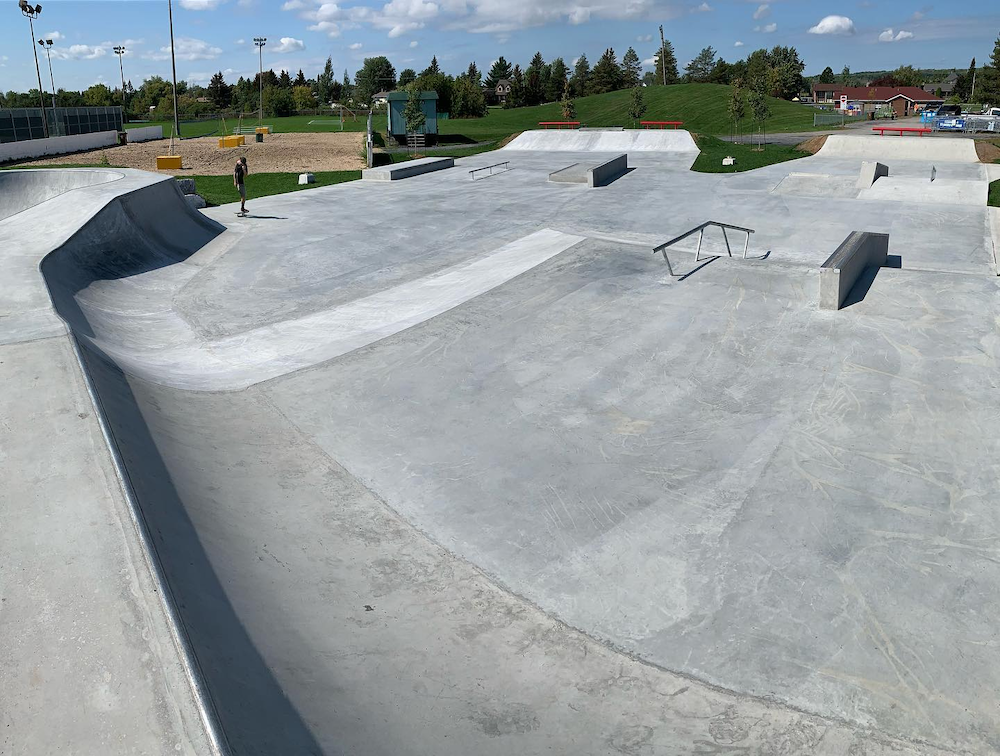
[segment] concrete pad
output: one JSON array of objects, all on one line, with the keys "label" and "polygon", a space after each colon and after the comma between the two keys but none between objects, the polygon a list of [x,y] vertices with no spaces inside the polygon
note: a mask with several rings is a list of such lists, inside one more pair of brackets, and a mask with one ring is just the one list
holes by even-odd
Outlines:
[{"label": "concrete pad", "polygon": [[447,157],[427,157],[375,168],[362,169],[362,179],[380,181],[394,181],[445,169],[454,166],[454,159]]},{"label": "concrete pad", "polygon": [[967,181],[944,179],[923,179],[896,177],[885,177],[880,179],[869,188],[861,190],[858,197],[863,200],[906,202],[940,206],[945,205],[967,205],[982,207],[986,205],[988,196],[988,185],[983,181]]},{"label": "concrete pad", "polygon": [[828,136],[818,155],[825,158],[854,157],[891,162],[898,160],[909,160],[972,163],[979,163],[973,139],[957,137],[904,137],[844,134]]},{"label": "concrete pad", "polygon": [[645,152],[690,153],[696,155],[699,151],[689,132],[682,130],[646,130],[600,131],[562,130],[526,130],[509,142],[501,151],[586,152]]}]

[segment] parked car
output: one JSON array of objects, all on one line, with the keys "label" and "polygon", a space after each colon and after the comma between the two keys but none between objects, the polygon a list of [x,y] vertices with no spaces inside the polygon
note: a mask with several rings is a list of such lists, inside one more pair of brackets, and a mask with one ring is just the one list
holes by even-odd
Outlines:
[{"label": "parked car", "polygon": [[939,107],[935,113],[935,117],[940,118],[956,118],[962,116],[962,109],[960,105],[954,104],[944,104]]}]

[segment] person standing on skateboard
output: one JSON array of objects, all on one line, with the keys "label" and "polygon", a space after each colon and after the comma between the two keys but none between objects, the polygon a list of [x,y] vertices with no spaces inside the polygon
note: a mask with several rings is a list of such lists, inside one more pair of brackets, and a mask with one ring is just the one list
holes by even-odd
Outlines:
[{"label": "person standing on skateboard", "polygon": [[246,156],[238,158],[234,168],[234,185],[237,189],[241,198],[241,202],[240,215],[246,215],[247,211],[245,205],[246,198],[245,177],[249,173]]}]

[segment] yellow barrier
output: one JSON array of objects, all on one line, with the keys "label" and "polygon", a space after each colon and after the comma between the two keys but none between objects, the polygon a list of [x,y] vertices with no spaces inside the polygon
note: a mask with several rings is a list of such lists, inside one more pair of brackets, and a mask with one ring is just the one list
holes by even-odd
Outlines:
[{"label": "yellow barrier", "polygon": [[245,137],[241,135],[234,135],[232,136],[226,136],[219,139],[218,144],[219,148],[231,148],[245,145]]},{"label": "yellow barrier", "polygon": [[156,156],[156,170],[174,170],[182,168],[182,156],[178,155],[173,156]]},{"label": "yellow barrier", "polygon": [[260,134],[270,134],[269,127],[264,126],[266,127],[258,127],[255,129],[255,133]]}]

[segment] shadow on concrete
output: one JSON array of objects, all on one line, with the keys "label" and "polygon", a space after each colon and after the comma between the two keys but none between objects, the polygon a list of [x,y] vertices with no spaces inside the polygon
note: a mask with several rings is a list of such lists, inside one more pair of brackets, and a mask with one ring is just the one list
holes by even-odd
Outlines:
[{"label": "shadow on concrete", "polygon": [[[859,303],[864,299],[874,282],[879,272],[880,268],[875,266],[868,266],[860,276],[857,281],[848,294],[840,308],[843,309]],[[888,255],[886,259],[886,264],[881,267],[898,269],[902,268],[902,261],[900,255]]]}]

